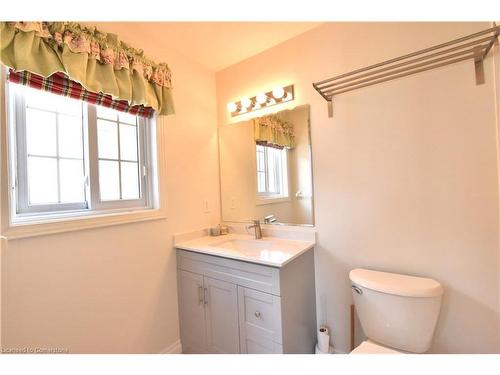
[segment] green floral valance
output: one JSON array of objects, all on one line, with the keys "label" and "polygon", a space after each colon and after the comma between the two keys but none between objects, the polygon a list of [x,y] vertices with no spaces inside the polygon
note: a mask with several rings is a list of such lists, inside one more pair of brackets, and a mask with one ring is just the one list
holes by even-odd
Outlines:
[{"label": "green floral valance", "polygon": [[157,64],[145,57],[142,50],[134,49],[118,39],[116,35],[102,32],[94,28],[89,28],[73,22],[0,22],[0,62],[17,71],[25,70],[46,77],[58,72],[66,74],[70,79],[78,82],[89,91],[111,95],[113,99],[126,100],[132,105],[142,105],[152,107],[158,114],[165,115],[174,113],[172,94],[171,73],[167,65],[163,63]]},{"label": "green floral valance", "polygon": [[295,139],[293,125],[280,119],[277,115],[269,115],[254,119],[254,139],[259,144],[271,146],[271,147],[286,148],[290,149],[295,147]]}]

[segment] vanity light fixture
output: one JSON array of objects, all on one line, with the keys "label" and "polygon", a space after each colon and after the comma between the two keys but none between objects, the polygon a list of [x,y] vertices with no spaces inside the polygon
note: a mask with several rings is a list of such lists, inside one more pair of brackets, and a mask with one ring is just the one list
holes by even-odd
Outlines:
[{"label": "vanity light fixture", "polygon": [[265,104],[268,100],[268,96],[267,95],[263,93],[260,93],[256,95],[256,99],[257,103],[261,104]]},{"label": "vanity light fixture", "polygon": [[281,87],[277,87],[272,90],[272,94],[275,99],[280,99],[284,97],[285,96],[285,92],[283,88]]},{"label": "vanity light fixture", "polygon": [[227,103],[227,109],[231,114],[232,117],[245,113],[247,113],[278,104],[290,101],[294,99],[294,85],[290,85],[283,87],[276,87],[271,91],[264,93],[260,93],[255,96],[250,98],[246,97],[239,101]]},{"label": "vanity light fixture", "polygon": [[289,101],[293,99],[293,94],[292,96],[290,92],[288,92],[282,100],[283,101]]},{"label": "vanity light fixture", "polygon": [[248,98],[244,98],[240,100],[242,101],[240,102],[242,107],[246,108],[250,108],[252,106],[253,102]]},{"label": "vanity light fixture", "polygon": [[232,102],[231,102],[227,104],[227,109],[229,112],[233,112],[237,111],[238,107],[236,103]]}]

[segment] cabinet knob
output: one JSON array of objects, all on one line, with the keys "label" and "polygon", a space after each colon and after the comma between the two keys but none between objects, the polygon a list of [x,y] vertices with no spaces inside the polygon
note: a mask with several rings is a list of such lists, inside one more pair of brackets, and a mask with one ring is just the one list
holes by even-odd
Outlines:
[{"label": "cabinet knob", "polygon": [[255,313],[254,314],[257,319],[261,319],[261,313],[259,311],[255,311]]}]

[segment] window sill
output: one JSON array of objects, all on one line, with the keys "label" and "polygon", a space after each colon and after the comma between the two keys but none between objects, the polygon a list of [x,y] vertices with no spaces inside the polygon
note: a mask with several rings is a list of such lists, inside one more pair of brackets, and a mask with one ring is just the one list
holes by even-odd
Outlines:
[{"label": "window sill", "polygon": [[257,197],[256,201],[256,205],[265,205],[270,204],[283,203],[291,201],[290,197],[281,197],[271,196],[267,198],[265,197]]},{"label": "window sill", "polygon": [[158,209],[144,209],[135,211],[108,213],[96,213],[86,216],[64,217],[45,219],[41,219],[37,221],[28,221],[11,223],[9,227],[5,228],[3,235],[9,240],[33,237],[59,233],[69,232],[96,228],[145,221],[166,219],[166,216],[162,210]]}]

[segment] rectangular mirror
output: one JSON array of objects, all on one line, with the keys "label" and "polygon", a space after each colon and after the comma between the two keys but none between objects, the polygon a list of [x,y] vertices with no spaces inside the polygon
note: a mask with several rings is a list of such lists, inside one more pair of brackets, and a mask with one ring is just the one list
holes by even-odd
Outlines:
[{"label": "rectangular mirror", "polygon": [[246,222],[257,219],[266,224],[284,224],[314,226],[313,209],[312,157],[310,136],[309,105],[302,105],[291,110],[287,110],[242,122],[224,125],[219,128],[219,143],[221,178],[221,197],[223,221]]}]

